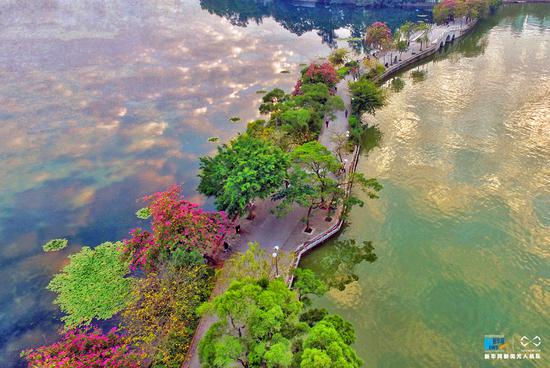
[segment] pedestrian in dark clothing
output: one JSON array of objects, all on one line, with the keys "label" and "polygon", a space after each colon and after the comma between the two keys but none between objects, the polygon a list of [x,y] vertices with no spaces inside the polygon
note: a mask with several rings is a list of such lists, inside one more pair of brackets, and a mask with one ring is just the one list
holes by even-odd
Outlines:
[{"label": "pedestrian in dark clothing", "polygon": [[236,224],[235,230],[236,234],[240,234],[241,227],[239,223],[237,226]]},{"label": "pedestrian in dark clothing", "polygon": [[229,245],[225,240],[223,244],[224,250],[224,252],[228,252],[230,250],[230,246]]},{"label": "pedestrian in dark clothing", "polygon": [[345,112],[345,116],[347,119],[348,115],[348,111],[346,108]]},{"label": "pedestrian in dark clothing", "polygon": [[327,129],[329,125],[329,120],[326,120],[325,122]]}]

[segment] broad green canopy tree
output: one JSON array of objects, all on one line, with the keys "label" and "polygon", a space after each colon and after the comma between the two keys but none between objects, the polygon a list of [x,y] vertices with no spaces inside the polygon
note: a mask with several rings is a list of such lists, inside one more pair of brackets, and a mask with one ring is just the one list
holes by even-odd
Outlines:
[{"label": "broad green canopy tree", "polygon": [[301,358],[301,368],[330,368],[334,367],[351,368],[357,368],[361,367],[363,363],[354,350],[349,345],[355,341],[355,336],[352,328],[350,324],[344,321],[338,316],[327,316],[312,327],[304,341],[303,346],[304,349]]},{"label": "broad green canopy tree", "polygon": [[352,110],[353,113],[359,116],[366,112],[374,115],[375,110],[384,106],[385,100],[384,91],[373,82],[365,78],[361,78],[356,82],[349,82],[349,89],[352,96],[351,100]]},{"label": "broad green canopy tree", "polygon": [[295,203],[308,208],[306,219],[306,230],[310,229],[309,222],[311,213],[313,209],[326,202],[329,197],[334,196],[337,192],[341,192],[338,182],[334,176],[342,165],[331,152],[324,146],[317,141],[313,141],[304,144],[296,148],[290,155],[293,166],[289,177],[290,185],[275,194],[275,198],[282,200],[277,209],[281,215],[286,213],[291,207]]},{"label": "broad green canopy tree", "polygon": [[66,315],[61,318],[65,324],[66,328],[72,328],[90,323],[94,318],[101,319],[108,319],[124,308],[127,303],[131,285],[131,279],[125,277],[129,270],[129,263],[122,261],[121,254],[118,249],[121,245],[120,241],[116,243],[106,242],[92,249],[84,246],[80,252],[69,256],[70,262],[62,271],[54,276],[47,288],[59,294],[54,301]]},{"label": "broad green canopy tree", "polygon": [[[232,283],[226,292],[198,308],[203,313],[215,313],[219,319],[207,332],[199,345],[199,356],[202,367],[309,367],[316,368],[324,365],[315,365],[321,360],[326,367],[359,367],[363,364],[350,346],[355,340],[355,334],[352,325],[336,315],[329,315],[325,310],[312,310],[304,311],[304,304],[300,302],[296,291],[288,289],[287,285],[280,279],[269,281],[265,279],[260,280],[248,279]],[[318,284],[309,277],[303,280],[305,284]]]},{"label": "broad green canopy tree", "polygon": [[299,322],[298,316],[302,309],[302,304],[295,295],[282,280],[278,279],[270,282],[266,280],[257,281],[249,280],[233,282],[227,291],[210,302],[205,304],[198,310],[203,313],[212,312],[218,316],[219,320],[209,329],[199,345],[199,355],[202,367],[230,367],[237,363],[244,367],[259,367],[263,366],[276,367],[288,367],[292,361],[291,340],[291,331],[297,328],[306,329],[306,324]]},{"label": "broad green canopy tree", "polygon": [[281,185],[285,177],[289,164],[289,160],[287,156],[281,149],[266,141],[243,134],[239,136],[229,143],[218,147],[217,155],[213,157],[200,157],[200,183],[198,187],[199,192],[208,196],[215,196],[215,203],[218,209],[225,211],[233,218],[243,214],[250,202],[258,198],[265,198],[271,194]]}]

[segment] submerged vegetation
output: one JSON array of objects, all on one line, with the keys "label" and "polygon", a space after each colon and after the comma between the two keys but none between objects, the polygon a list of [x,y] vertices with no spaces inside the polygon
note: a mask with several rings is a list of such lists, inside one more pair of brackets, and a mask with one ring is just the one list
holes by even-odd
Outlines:
[{"label": "submerged vegetation", "polygon": [[58,251],[67,247],[68,243],[68,239],[53,239],[44,244],[42,249],[46,252]]}]

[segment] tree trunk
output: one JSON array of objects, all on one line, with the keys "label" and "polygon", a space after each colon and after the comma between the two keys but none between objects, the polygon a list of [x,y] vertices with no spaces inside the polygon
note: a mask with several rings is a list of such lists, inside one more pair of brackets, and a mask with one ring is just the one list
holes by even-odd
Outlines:
[{"label": "tree trunk", "polygon": [[306,218],[306,227],[305,231],[308,232],[309,232],[313,229],[310,228],[310,217],[313,206],[314,205],[310,205],[308,209],[307,215]]}]

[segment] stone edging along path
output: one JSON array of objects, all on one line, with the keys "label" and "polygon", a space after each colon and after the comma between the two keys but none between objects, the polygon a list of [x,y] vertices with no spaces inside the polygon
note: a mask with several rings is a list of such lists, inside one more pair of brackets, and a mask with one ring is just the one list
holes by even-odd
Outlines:
[{"label": "stone edging along path", "polygon": [[[477,21],[472,21],[459,27],[451,26],[435,26],[438,27],[445,28],[438,37],[432,40],[429,45],[423,50],[387,68],[384,73],[374,80],[376,83],[382,83],[401,70],[414,64],[432,55],[436,52],[446,43],[463,37],[473,29]],[[299,266],[302,257],[311,250],[321,245],[339,232],[344,225],[343,210],[343,206],[340,205],[335,214],[337,221],[314,237],[305,241],[297,243],[292,248],[292,258],[288,275],[286,281],[290,288],[293,282],[294,276],[292,271]],[[199,321],[192,340],[185,360],[182,366],[184,368],[191,368],[200,367],[198,360],[198,343],[206,331],[215,321],[212,316],[203,316]],[[347,175],[355,172],[358,162],[360,154],[360,146],[356,145],[353,152],[351,161],[346,169]],[[220,291],[221,285],[220,280],[218,280],[212,293],[210,299],[216,296]],[[347,198],[351,194],[352,186],[350,182],[346,188],[345,194]],[[346,104],[346,109],[350,109],[349,104]],[[349,94],[346,89],[345,94]],[[262,239],[253,239],[260,241]],[[449,39],[446,37],[450,35]]]},{"label": "stone edging along path", "polygon": [[[382,83],[403,69],[420,61],[432,55],[447,43],[462,38],[472,30],[477,22],[477,20],[473,20],[462,27],[457,27],[449,26],[448,30],[435,39],[430,41],[430,45],[420,52],[387,68],[384,73],[374,80],[375,82]],[[301,244],[296,247],[291,269],[292,270],[298,267],[302,256],[311,250],[325,242],[340,231],[344,223],[341,205],[337,213],[339,219],[337,223],[314,238]],[[349,173],[353,173],[356,169],[358,162],[360,151],[360,146],[355,146],[352,161],[348,171]],[[291,287],[294,276],[292,272],[287,278],[287,282]],[[346,189],[346,198],[350,195],[352,188],[351,182]],[[435,26],[445,28],[444,26]]]},{"label": "stone edging along path", "polygon": [[410,66],[434,54],[442,48],[446,44],[462,38],[470,32],[477,23],[477,19],[461,25],[453,24],[449,26],[435,26],[431,32],[438,29],[443,30],[439,36],[432,40],[430,40],[429,46],[415,54],[410,56],[404,60],[398,62],[391,65],[379,76],[374,81],[381,84],[405,68]]}]

